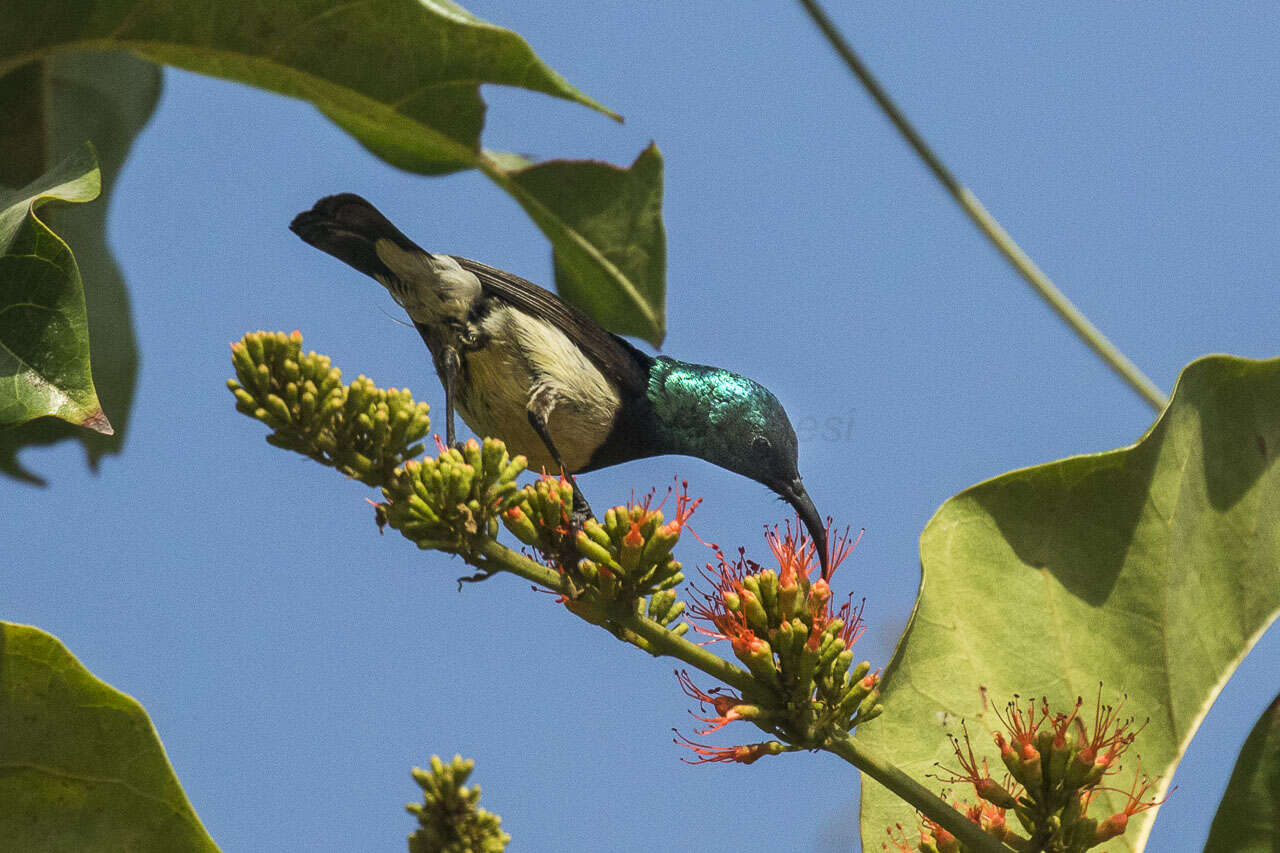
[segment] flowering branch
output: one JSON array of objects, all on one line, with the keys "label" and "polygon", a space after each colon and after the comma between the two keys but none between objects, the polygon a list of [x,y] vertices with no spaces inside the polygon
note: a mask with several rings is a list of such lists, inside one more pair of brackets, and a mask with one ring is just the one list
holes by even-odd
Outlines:
[{"label": "flowering branch", "polygon": [[928,818],[947,830],[969,849],[978,853],[1007,853],[1014,849],[985,833],[981,828],[886,759],[851,737],[847,737],[833,738],[825,748],[830,752],[842,758],[890,790]]},{"label": "flowering branch", "polygon": [[407,811],[418,819],[419,828],[408,837],[409,853],[502,853],[511,837],[501,830],[501,818],[477,806],[482,793],[479,787],[465,784],[474,768],[474,762],[457,755],[447,764],[434,754],[430,761],[430,770],[414,767],[411,775],[423,790],[423,802],[406,805]]},{"label": "flowering branch", "polygon": [[[1012,849],[986,834],[963,815],[873,750],[844,734],[830,737],[820,748],[843,759],[896,794],[913,807],[947,829],[976,853],[1009,853]],[[641,616],[622,616],[620,625],[646,642],[645,649],[656,656],[673,657],[742,692],[757,690],[758,686],[752,674],[654,622]],[[569,584],[556,571],[496,542],[487,542],[472,558],[472,564],[486,572],[507,571],[552,591],[564,594]],[[720,759],[707,759],[750,763],[766,754],[784,751],[775,740],[776,747],[766,747],[753,753],[741,753]]]},{"label": "flowering branch", "polygon": [[[650,654],[675,658],[738,692],[699,689],[686,674],[678,675],[686,694],[716,709],[717,717],[698,717],[710,727],[696,732],[703,736],[736,721],[749,722],[776,739],[731,747],[709,746],[679,736],[699,757],[691,762],[726,761],[747,763],[786,752],[823,749],[841,757],[884,784],[974,850],[989,853],[1006,849],[889,763],[853,743],[848,732],[881,714],[877,677],[866,660],[855,664],[852,646],[862,631],[862,608],[848,599],[837,606],[829,581],[855,544],[848,535],[828,536],[827,572],[812,576],[819,561],[815,544],[804,534],[775,528],[765,535],[778,569],[766,568],[742,555],[734,562],[716,550],[718,566],[708,563],[702,577],[711,585],[689,609],[694,629],[714,640],[728,640],[741,667],[684,638],[692,624],[678,621],[687,607],[675,591],[685,576],[672,551],[697,504],[682,488],[670,522],[650,498],[609,509],[602,518],[572,524],[572,488],[566,480],[546,476],[522,489],[515,480],[525,467],[524,456],[511,457],[502,442],[491,438],[441,450],[436,458],[414,459],[429,428],[425,404],[415,404],[407,391],[383,392],[362,376],[349,387],[324,356],[301,352],[301,334],[252,333],[232,346],[237,378],[228,382],[240,411],[271,426],[270,443],[305,455],[381,489],[384,500],[375,504],[377,524],[395,529],[420,547],[455,554],[482,572],[475,580],[508,571],[556,594],[567,610]],[[496,542],[501,525],[542,558],[541,562]]]}]

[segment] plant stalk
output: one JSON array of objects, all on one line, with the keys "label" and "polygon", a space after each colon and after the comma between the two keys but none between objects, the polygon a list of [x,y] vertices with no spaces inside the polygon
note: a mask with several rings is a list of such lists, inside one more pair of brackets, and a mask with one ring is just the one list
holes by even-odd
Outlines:
[{"label": "plant stalk", "polygon": [[846,760],[952,834],[974,853],[1010,853],[1013,849],[988,835],[978,826],[898,768],[848,735],[828,741],[824,749]]},{"label": "plant stalk", "polygon": [[[900,770],[862,745],[846,736],[831,741],[824,748],[847,761],[956,836],[976,853],[1008,853],[1011,849],[985,834],[964,816]],[[648,644],[646,651],[675,658],[742,692],[757,686],[750,673],[651,620],[637,614],[611,617],[612,624],[635,633]],[[555,592],[569,594],[568,584],[558,572],[511,550],[495,541],[487,541],[473,553],[471,563],[486,571],[507,571]]]},{"label": "plant stalk", "polygon": [[1111,369],[1159,413],[1168,404],[1168,398],[1142,371],[1107,339],[1054,284],[993,217],[973,193],[961,184],[929,146],[855,52],[816,0],[799,1],[833,48],[934,175],[979,229],[1023,278],[1057,314]]},{"label": "plant stalk", "polygon": [[[633,632],[647,642],[651,653],[676,658],[740,691],[753,688],[756,684],[750,673],[651,620],[638,614],[609,617],[612,624]],[[484,560],[474,564],[487,571],[501,570],[510,572],[553,591],[566,595],[570,593],[568,584],[558,572],[511,550],[495,541],[488,541],[477,552]]]}]

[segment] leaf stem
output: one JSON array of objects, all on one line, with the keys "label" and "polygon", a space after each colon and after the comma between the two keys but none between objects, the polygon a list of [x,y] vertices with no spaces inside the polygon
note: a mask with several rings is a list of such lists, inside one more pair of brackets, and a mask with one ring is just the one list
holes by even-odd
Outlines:
[{"label": "leaf stem", "polygon": [[816,0],[798,0],[833,48],[934,175],[979,229],[995,246],[1021,276],[1108,366],[1159,413],[1168,404],[1168,398],[1142,371],[1107,339],[1054,284],[993,217],[974,194],[961,184],[933,151],[861,60]]},{"label": "leaf stem", "polygon": [[1007,853],[1013,849],[987,834],[978,826],[898,768],[848,735],[828,741],[824,749],[846,760],[955,836],[970,850],[980,853]]},{"label": "leaf stem", "polygon": [[563,247],[555,254],[560,263],[573,267],[576,259],[563,248],[572,246],[585,258],[589,258],[618,288],[628,301],[630,307],[642,317],[645,323],[656,329],[662,328],[662,320],[642,296],[628,277],[576,229],[567,224],[538,198],[515,180],[489,150],[482,149],[476,161],[477,168],[517,201],[555,247],[558,242]]},{"label": "leaf stem", "polygon": [[652,654],[674,657],[740,691],[758,688],[758,683],[749,672],[708,651],[703,647],[680,636],[651,620],[637,614],[619,619],[618,624],[634,632],[647,641]]}]

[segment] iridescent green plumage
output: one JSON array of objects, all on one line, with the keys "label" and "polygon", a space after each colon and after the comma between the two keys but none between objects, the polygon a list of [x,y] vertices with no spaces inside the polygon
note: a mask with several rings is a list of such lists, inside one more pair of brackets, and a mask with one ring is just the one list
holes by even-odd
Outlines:
[{"label": "iridescent green plumage", "polygon": [[653,408],[656,444],[668,452],[695,456],[757,480],[789,481],[795,479],[796,437],[784,409],[773,394],[757,382],[721,368],[682,362],[667,358],[657,358],[650,369],[647,397]]}]

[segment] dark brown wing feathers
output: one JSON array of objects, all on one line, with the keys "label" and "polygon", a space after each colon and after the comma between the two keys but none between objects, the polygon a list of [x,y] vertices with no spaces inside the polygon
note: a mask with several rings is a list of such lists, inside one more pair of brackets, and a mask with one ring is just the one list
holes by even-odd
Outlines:
[{"label": "dark brown wing feathers", "polygon": [[495,296],[532,315],[552,323],[563,331],[625,394],[642,396],[647,388],[649,368],[653,359],[621,338],[607,331],[583,312],[542,287],[510,273],[467,258],[452,256],[463,268],[478,276],[485,294]]}]

